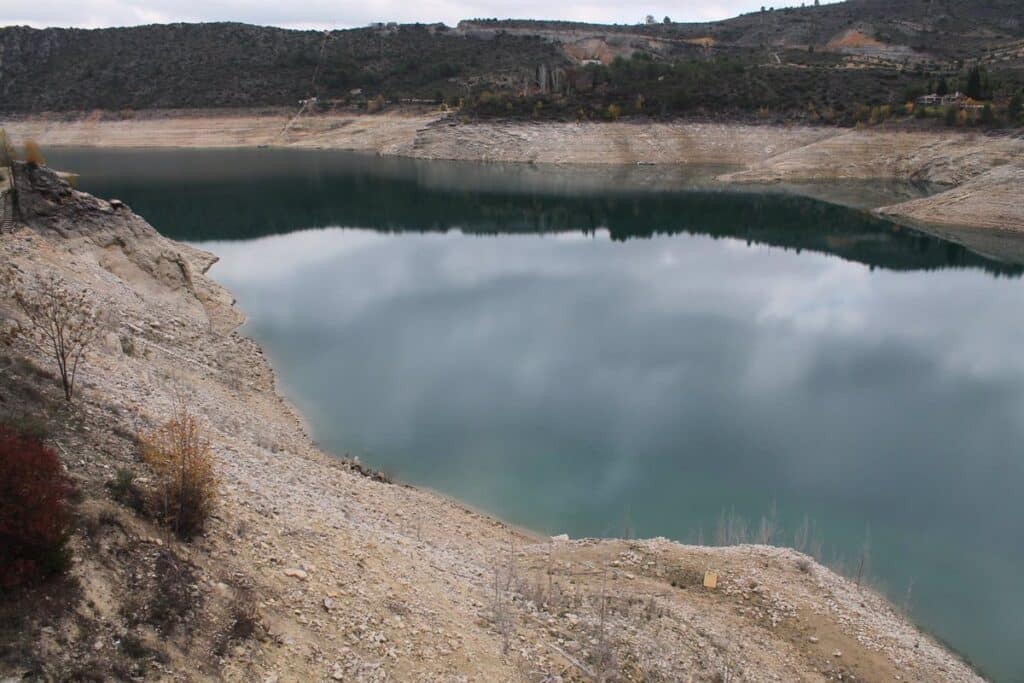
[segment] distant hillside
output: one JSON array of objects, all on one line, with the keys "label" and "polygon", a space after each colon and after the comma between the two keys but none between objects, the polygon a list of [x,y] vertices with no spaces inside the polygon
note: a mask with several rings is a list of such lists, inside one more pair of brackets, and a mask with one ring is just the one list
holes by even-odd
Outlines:
[{"label": "distant hillside", "polygon": [[616,118],[622,115],[663,116],[698,115],[865,124],[913,112],[905,105],[924,93],[965,91],[977,102],[992,102],[989,112],[979,104],[964,116],[938,108],[915,114],[954,125],[1019,123],[1020,107],[1010,102],[1024,87],[1024,1],[1015,0],[851,0],[845,3],[759,11],[720,22],[684,24],[659,19],[649,24],[625,26],[530,20],[468,20],[454,29],[441,25],[385,25],[342,31],[297,31],[229,23],[159,25],[101,30],[0,28],[0,113],[67,111],[286,106],[317,96],[316,108],[359,107],[373,111],[388,102],[449,103],[471,116],[582,119]]},{"label": "distant hillside", "polygon": [[[536,36],[560,45],[574,67],[537,80],[541,96],[512,99],[485,95],[471,103],[470,109],[480,115],[613,119],[625,115],[684,115],[750,117],[848,124],[872,124],[897,116],[938,120],[946,125],[1018,125],[1022,123],[1020,97],[1024,82],[1024,3],[1019,0],[852,0],[840,3],[776,9],[770,7],[720,22],[678,23],[661,16],[639,25],[608,25],[554,21],[478,19],[460,22],[458,29],[470,36]],[[974,101],[914,109],[915,99],[927,93],[952,94],[960,91]]]},{"label": "distant hillside", "polygon": [[762,44],[813,45],[843,52],[858,46],[843,43],[849,32],[856,31],[882,46],[908,47],[914,54],[945,59],[971,59],[980,57],[991,47],[1024,38],[1024,3],[1014,0],[851,0],[841,3],[772,12],[749,14],[716,24],[713,35],[718,39],[752,46]]},{"label": "distant hillside", "polygon": [[[1016,0],[848,0],[824,5],[774,9],[770,7],[723,21],[703,23],[667,23],[659,16],[654,23],[632,26],[525,20],[474,20],[462,22],[460,28],[467,30],[472,28],[518,32],[557,32],[567,35],[592,33],[635,34],[657,39],[687,41],[710,38],[713,46],[720,49],[772,47],[805,48],[811,45],[817,49],[845,54],[890,53],[894,56],[938,60],[982,58],[988,51],[1015,44],[1022,49],[1017,61],[1024,57],[1024,2]],[[684,51],[685,45],[674,46],[667,47]]]},{"label": "distant hillside", "polygon": [[523,64],[548,63],[559,64],[566,60],[555,45],[530,37],[499,36],[485,39],[464,36],[442,26],[413,25],[333,31],[326,40],[324,32],[288,30],[229,23],[160,25],[95,30],[0,28],[0,111],[18,112],[105,109],[240,107],[293,104],[305,97],[365,99],[380,94],[393,98],[437,99],[465,92],[465,84],[502,83],[521,70]]}]

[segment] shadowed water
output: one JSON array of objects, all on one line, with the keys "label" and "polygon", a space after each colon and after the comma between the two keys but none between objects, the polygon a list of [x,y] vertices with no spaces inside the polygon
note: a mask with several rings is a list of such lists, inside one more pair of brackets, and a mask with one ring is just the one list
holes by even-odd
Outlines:
[{"label": "shadowed water", "polygon": [[[871,535],[870,573],[896,602],[909,601],[914,618],[1003,682],[1022,679],[1024,520],[1019,500],[1024,486],[1024,286],[1020,268],[847,208],[787,194],[759,194],[747,188],[709,189],[709,169],[566,169],[415,162],[339,154],[270,152],[68,152],[53,155],[58,163],[82,172],[82,189],[124,200],[167,235],[198,243],[222,258],[212,274],[234,292],[249,320],[244,330],[266,348],[282,385],[326,448],[456,496],[519,523],[553,533],[711,538],[723,509],[754,519],[775,507],[787,543],[805,514],[817,522],[826,558],[856,562],[866,534]],[[915,189],[844,186],[835,196],[898,199]]]}]

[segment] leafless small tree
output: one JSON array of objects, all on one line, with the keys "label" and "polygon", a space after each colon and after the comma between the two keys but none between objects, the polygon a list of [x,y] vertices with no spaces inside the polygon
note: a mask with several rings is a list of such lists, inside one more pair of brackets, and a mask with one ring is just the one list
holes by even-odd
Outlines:
[{"label": "leafless small tree", "polygon": [[3,128],[0,128],[0,166],[9,167],[16,156],[16,151],[7,134]]},{"label": "leafless small tree", "polygon": [[502,639],[502,654],[508,654],[515,628],[514,616],[511,611],[512,593],[517,581],[514,543],[510,538],[507,556],[503,563],[500,554],[495,557],[493,567],[493,574],[492,619]]},{"label": "leafless small tree", "polygon": [[762,545],[771,545],[775,540],[778,529],[777,512],[777,507],[775,501],[773,501],[771,507],[769,515],[767,516],[762,515],[756,538],[756,543]]},{"label": "leafless small tree", "polygon": [[72,289],[56,274],[36,278],[30,283],[9,268],[2,276],[2,284],[31,325],[27,337],[44,353],[51,355],[57,364],[66,400],[70,402],[73,398],[78,368],[85,358],[86,353],[102,329],[102,317],[99,310],[92,304],[86,291]]},{"label": "leafless small tree", "polygon": [[870,549],[871,545],[870,528],[865,531],[865,538],[861,548],[856,577],[856,582],[859,587],[866,571],[870,571]]}]

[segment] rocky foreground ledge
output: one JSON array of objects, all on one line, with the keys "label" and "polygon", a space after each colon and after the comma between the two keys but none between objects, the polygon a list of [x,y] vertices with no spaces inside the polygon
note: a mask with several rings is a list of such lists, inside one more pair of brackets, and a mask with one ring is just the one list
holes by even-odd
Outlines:
[{"label": "rocky foreground ledge", "polygon": [[[17,343],[0,355],[0,416],[46,415],[50,441],[83,491],[71,546],[75,560],[70,575],[0,602],[0,678],[288,681],[325,680],[557,681],[562,680],[733,681],[980,681],[966,665],[899,615],[885,600],[791,550],[766,546],[694,547],[664,540],[574,540],[533,536],[430,492],[378,480],[314,447],[298,417],[275,391],[273,374],[258,346],[235,331],[241,318],[227,292],[205,275],[214,257],[163,238],[128,208],[75,191],[45,168],[15,167],[21,217],[12,232],[0,235],[0,264],[30,275],[53,272],[85,290],[112,315],[109,330],[83,370],[80,399],[65,406],[43,359]],[[206,535],[185,545],[112,498],[106,484],[121,467],[147,478],[134,437],[167,419],[176,400],[206,420],[222,480],[220,505]],[[238,596],[243,589],[256,598],[256,626],[238,630]],[[16,325],[8,291],[0,294],[0,319]],[[702,585],[707,570],[718,572],[717,588]]]},{"label": "rocky foreground ledge", "polygon": [[1024,226],[1024,135],[1016,133],[887,127],[857,129],[815,126],[667,121],[584,122],[464,121],[439,112],[420,109],[373,115],[347,113],[297,116],[281,111],[146,111],[125,120],[115,114],[37,116],[0,122],[16,140],[34,139],[43,144],[106,147],[288,147],[354,150],[417,158],[518,163],[631,165],[640,164],[665,165],[694,164],[733,166],[739,170],[719,178],[732,183],[826,182],[843,179],[907,181],[934,185],[933,196],[875,209],[894,220],[921,225],[1021,233]]}]

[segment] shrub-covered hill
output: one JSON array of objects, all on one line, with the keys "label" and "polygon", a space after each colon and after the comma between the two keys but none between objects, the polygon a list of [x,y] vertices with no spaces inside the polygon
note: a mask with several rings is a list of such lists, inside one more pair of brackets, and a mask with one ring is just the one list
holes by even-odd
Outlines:
[{"label": "shrub-covered hill", "polygon": [[712,38],[717,45],[752,48],[765,47],[804,47],[809,45],[832,50],[855,47],[848,42],[844,45],[843,33],[856,31],[881,44],[905,47],[920,55],[927,55],[939,59],[970,59],[1003,45],[1024,39],[1024,3],[1016,0],[847,0],[843,2],[820,4],[807,2],[798,7],[773,7],[768,3],[760,10],[717,22],[679,23],[657,16],[652,24],[610,26],[577,22],[481,19],[462,22],[461,28],[531,31],[629,33],[663,39]]},{"label": "shrub-covered hill", "polygon": [[542,63],[561,64],[565,59],[554,44],[530,37],[498,36],[484,38],[464,36],[442,26],[409,25],[334,31],[327,37],[320,31],[299,31],[230,23],[157,25],[93,30],[63,29],[0,28],[0,111],[19,112],[104,109],[235,107],[294,105],[297,100],[315,95],[325,99],[349,97],[351,90],[362,89],[364,97],[434,99],[456,95],[469,83],[500,83],[519,78],[524,66]]},{"label": "shrub-covered hill", "polygon": [[[157,25],[99,30],[0,28],[0,112],[295,106],[299,100],[317,96],[322,107],[355,103],[374,111],[384,100],[462,103],[465,113],[480,116],[585,119],[616,118],[621,115],[748,117],[845,123],[880,121],[894,114],[951,120],[949,124],[1020,124],[1020,102],[1010,103],[1024,89],[1024,4],[1019,0],[850,0],[841,3],[761,10],[720,22],[688,24],[661,21],[631,26],[519,20],[470,20],[453,29],[442,25],[385,25],[324,33],[229,23]],[[916,112],[904,106],[924,93],[965,91],[975,100],[992,102],[989,112],[971,108],[968,118],[940,109]],[[969,88],[972,70],[977,71],[977,88]]]}]

